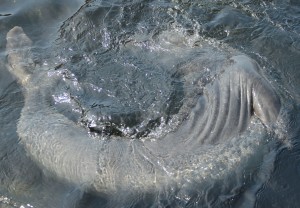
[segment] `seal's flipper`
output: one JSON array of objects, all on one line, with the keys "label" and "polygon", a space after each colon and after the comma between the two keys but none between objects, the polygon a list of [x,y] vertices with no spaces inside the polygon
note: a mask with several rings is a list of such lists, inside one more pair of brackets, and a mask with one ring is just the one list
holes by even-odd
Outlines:
[{"label": "seal's flipper", "polygon": [[32,42],[27,35],[26,35],[21,27],[16,26],[7,33],[7,37],[6,38],[7,40],[6,51],[8,55],[8,67],[12,74],[13,74],[17,77],[19,82],[23,85],[26,85],[31,73],[30,70],[33,66],[33,61],[31,57],[31,53],[30,51],[32,44]]}]

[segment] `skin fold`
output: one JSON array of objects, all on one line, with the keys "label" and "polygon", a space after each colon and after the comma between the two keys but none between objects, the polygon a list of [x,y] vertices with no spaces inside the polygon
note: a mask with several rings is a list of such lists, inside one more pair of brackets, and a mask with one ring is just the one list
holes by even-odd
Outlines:
[{"label": "skin fold", "polygon": [[[118,137],[111,139],[98,140],[90,137],[86,130],[56,111],[49,103],[51,92],[55,87],[60,78],[61,71],[34,71],[34,65],[30,55],[30,48],[32,43],[20,27],[15,27],[7,33],[8,67],[11,73],[16,76],[24,91],[25,102],[18,125],[17,131],[22,143],[29,154],[41,167],[46,169],[62,179],[87,189],[106,194],[112,193],[116,190],[126,190],[129,186],[131,190],[156,190],[188,177],[193,177],[192,172],[197,172],[197,168],[191,168],[190,151],[195,153],[203,145],[212,145],[217,144],[228,138],[238,135],[247,129],[251,119],[255,114],[267,128],[275,123],[281,107],[280,99],[267,81],[258,72],[259,66],[255,61],[244,55],[233,56],[223,63],[223,72],[214,80],[205,86],[202,94],[188,117],[177,130],[160,139],[154,141],[135,139],[129,139]],[[171,164],[167,161],[171,158],[175,162]],[[201,160],[201,156],[196,160]]]}]

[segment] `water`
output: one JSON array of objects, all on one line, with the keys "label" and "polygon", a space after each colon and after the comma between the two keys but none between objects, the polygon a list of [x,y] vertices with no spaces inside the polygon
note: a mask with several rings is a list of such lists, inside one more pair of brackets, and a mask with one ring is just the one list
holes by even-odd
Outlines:
[{"label": "water", "polygon": [[[0,2],[0,53],[1,57],[0,96],[1,129],[0,164],[0,207],[70,207],[80,199],[79,207],[105,207],[105,197],[92,193],[84,193],[77,186],[58,179],[53,175],[42,169],[26,155],[25,151],[19,141],[15,127],[25,102],[21,87],[5,68],[5,37],[8,31],[16,25],[21,26],[33,41],[33,57],[39,71],[55,69],[59,71],[69,70],[61,76],[65,79],[56,86],[50,103],[53,107],[83,128],[88,130],[92,138],[122,137],[143,140],[160,138],[179,128],[186,117],[190,112],[202,90],[196,83],[207,83],[218,72],[213,70],[218,61],[228,54],[244,53],[256,60],[261,66],[261,74],[268,79],[279,95],[283,104],[283,123],[276,129],[283,138],[265,130],[262,124],[257,120],[253,120],[249,129],[241,136],[217,147],[199,149],[192,154],[188,153],[179,156],[190,158],[196,167],[183,168],[178,170],[190,177],[192,186],[178,188],[178,184],[172,184],[164,190],[156,190],[159,194],[147,193],[135,207],[238,207],[299,207],[299,133],[298,129],[300,92],[299,83],[300,17],[300,4],[296,1],[160,1],[92,1],[86,6],[83,1],[26,1],[11,1],[5,0]],[[193,71],[193,65],[199,56],[206,60],[206,68],[201,73]],[[120,207],[120,202],[132,203],[122,198],[133,197],[121,191],[122,195],[115,197],[115,205]],[[181,166],[170,162],[162,166],[171,169]],[[181,69],[188,69],[192,73],[184,74]],[[201,159],[194,157],[201,154]],[[175,158],[175,162],[181,161]]]}]

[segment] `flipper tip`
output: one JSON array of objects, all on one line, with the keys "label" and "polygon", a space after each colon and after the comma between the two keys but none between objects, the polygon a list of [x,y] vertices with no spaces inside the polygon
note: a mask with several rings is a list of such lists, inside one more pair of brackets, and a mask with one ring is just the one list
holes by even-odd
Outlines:
[{"label": "flipper tip", "polygon": [[19,82],[23,85],[27,85],[26,84],[30,76],[30,70],[29,70],[32,65],[33,61],[32,62],[30,50],[32,45],[32,41],[30,39],[24,32],[22,27],[16,26],[10,30],[7,34],[6,38],[7,40],[6,49],[8,61],[8,67],[11,73],[17,77]]}]

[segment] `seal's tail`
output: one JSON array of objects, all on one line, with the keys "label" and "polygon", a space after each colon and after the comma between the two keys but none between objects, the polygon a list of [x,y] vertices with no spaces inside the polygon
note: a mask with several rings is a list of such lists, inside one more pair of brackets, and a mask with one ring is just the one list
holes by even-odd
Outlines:
[{"label": "seal's tail", "polygon": [[27,35],[26,35],[21,27],[16,26],[7,33],[7,40],[6,51],[8,55],[8,67],[11,73],[17,77],[19,82],[23,85],[26,85],[27,82],[30,77],[31,71],[33,67],[33,61],[31,57],[31,51],[30,51],[32,44],[32,42]]}]

